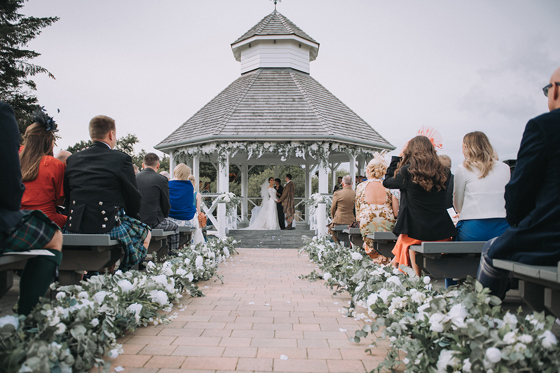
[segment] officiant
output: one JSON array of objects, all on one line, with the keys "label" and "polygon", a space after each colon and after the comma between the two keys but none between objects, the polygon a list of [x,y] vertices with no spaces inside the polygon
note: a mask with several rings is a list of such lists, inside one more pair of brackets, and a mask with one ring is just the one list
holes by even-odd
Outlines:
[{"label": "officiant", "polygon": [[[282,230],[285,229],[285,218],[284,209],[282,205],[282,202],[277,202],[277,210],[279,225]],[[284,189],[279,178],[275,178],[275,188],[277,192],[277,197],[279,200],[283,193]]]}]

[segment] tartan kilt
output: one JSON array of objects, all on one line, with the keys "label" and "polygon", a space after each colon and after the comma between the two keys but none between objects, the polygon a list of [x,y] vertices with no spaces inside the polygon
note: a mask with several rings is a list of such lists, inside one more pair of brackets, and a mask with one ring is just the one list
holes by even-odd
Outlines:
[{"label": "tartan kilt", "polygon": [[0,232],[0,253],[5,252],[16,252],[27,251],[35,249],[43,249],[53,238],[56,233],[61,229],[40,210],[24,210],[24,215],[18,224],[7,231]]}]

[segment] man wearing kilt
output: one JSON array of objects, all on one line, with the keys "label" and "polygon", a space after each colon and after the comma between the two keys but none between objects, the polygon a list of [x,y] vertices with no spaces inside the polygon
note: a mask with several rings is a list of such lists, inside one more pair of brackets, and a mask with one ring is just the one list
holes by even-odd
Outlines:
[{"label": "man wearing kilt", "polygon": [[[62,234],[57,225],[39,210],[29,211],[20,211],[21,201],[25,188],[22,182],[21,170],[18,152],[20,136],[13,109],[8,104],[0,102],[0,130],[2,134],[0,138],[0,158],[4,163],[3,175],[0,179],[0,253],[7,252],[18,252],[36,249],[44,249],[49,251],[53,256],[41,256],[29,259],[24,268],[20,281],[20,297],[18,303],[18,313],[28,315],[38,302],[39,298],[45,295],[54,277],[57,266],[61,264],[62,254]],[[57,131],[53,120],[47,131]]]},{"label": "man wearing kilt", "polygon": [[150,228],[139,220],[139,214],[141,203],[141,196],[138,190],[135,175],[130,156],[122,152],[114,150],[117,141],[115,121],[111,118],[101,115],[93,118],[89,125],[89,133],[93,143],[89,148],[74,154],[67,159],[67,164],[64,180],[65,203],[68,217],[65,227],[66,233],[103,234],[109,234],[112,239],[120,240],[124,247],[124,254],[119,268],[124,271],[129,269],[140,262],[146,256],[149,243],[151,237]]}]

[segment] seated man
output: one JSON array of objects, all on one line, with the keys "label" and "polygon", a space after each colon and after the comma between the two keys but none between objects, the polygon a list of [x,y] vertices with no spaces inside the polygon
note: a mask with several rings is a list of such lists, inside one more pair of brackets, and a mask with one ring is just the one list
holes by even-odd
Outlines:
[{"label": "seated man", "polygon": [[55,275],[56,270],[62,259],[62,234],[57,225],[39,210],[27,211],[20,211],[21,201],[25,189],[22,179],[18,152],[20,136],[13,109],[7,104],[0,102],[0,130],[3,135],[0,138],[0,158],[5,161],[2,179],[0,177],[0,252],[16,252],[37,249],[46,249],[55,256],[39,256],[28,260],[22,274],[20,282],[20,297],[18,303],[18,313],[25,315],[29,314],[37,303],[40,297],[44,297]]},{"label": "seated man", "polygon": [[165,231],[174,231],[173,235],[168,236],[168,243],[170,251],[175,254],[179,247],[179,232],[177,224],[168,219],[170,208],[168,179],[164,176],[157,173],[160,166],[159,156],[154,153],[147,153],[143,160],[143,171],[136,175],[137,185],[142,196],[140,212],[140,220],[149,226],[153,229],[162,229]]},{"label": "seated man", "polygon": [[116,128],[114,119],[104,116],[96,116],[90,121],[89,132],[93,143],[89,148],[71,155],[67,160],[64,182],[64,190],[66,197],[66,210],[69,215],[64,229],[69,233],[102,234],[109,234],[111,238],[120,240],[124,247],[124,255],[121,261],[120,270],[128,270],[137,264],[145,257],[151,236],[147,225],[138,220],[141,203],[141,196],[138,190],[131,157],[123,152],[113,150],[116,144]]},{"label": "seated man", "polygon": [[558,129],[560,125],[560,67],[552,75],[550,82],[543,90],[548,99],[549,112],[541,115],[529,121],[525,129],[518,154],[516,168],[509,183],[506,187],[505,197],[506,203],[506,218],[510,226],[502,235],[487,242],[483,250],[477,278],[483,285],[490,288],[493,294],[503,299],[508,289],[508,271],[493,267],[493,259],[511,260],[531,265],[541,265],[556,266],[560,259],[560,195],[557,190],[560,180],[560,133]]},{"label": "seated man", "polygon": [[[332,228],[337,225],[350,225],[356,220],[354,210],[356,193],[352,188],[352,179],[350,175],[347,175],[342,178],[342,189],[335,192],[333,198],[331,209],[332,222],[330,227]],[[329,231],[334,242],[338,243],[336,236],[331,229]]]}]

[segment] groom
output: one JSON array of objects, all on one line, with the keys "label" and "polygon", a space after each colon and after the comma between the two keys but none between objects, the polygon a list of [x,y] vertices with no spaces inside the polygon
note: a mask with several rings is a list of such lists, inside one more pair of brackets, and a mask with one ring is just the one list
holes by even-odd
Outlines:
[{"label": "groom", "polygon": [[[285,220],[284,209],[281,202],[277,202],[277,212],[280,229],[285,229]],[[277,196],[276,194],[277,199],[281,198],[284,189],[279,178],[275,178],[275,188],[277,192]]]},{"label": "groom", "polygon": [[295,186],[293,182],[291,182],[292,176],[291,174],[286,174],[286,184],[283,191],[282,196],[278,199],[278,203],[282,203],[286,217],[286,221],[288,224],[288,226],[282,230],[290,230],[294,229],[292,226],[295,214],[294,199],[295,190]]}]

